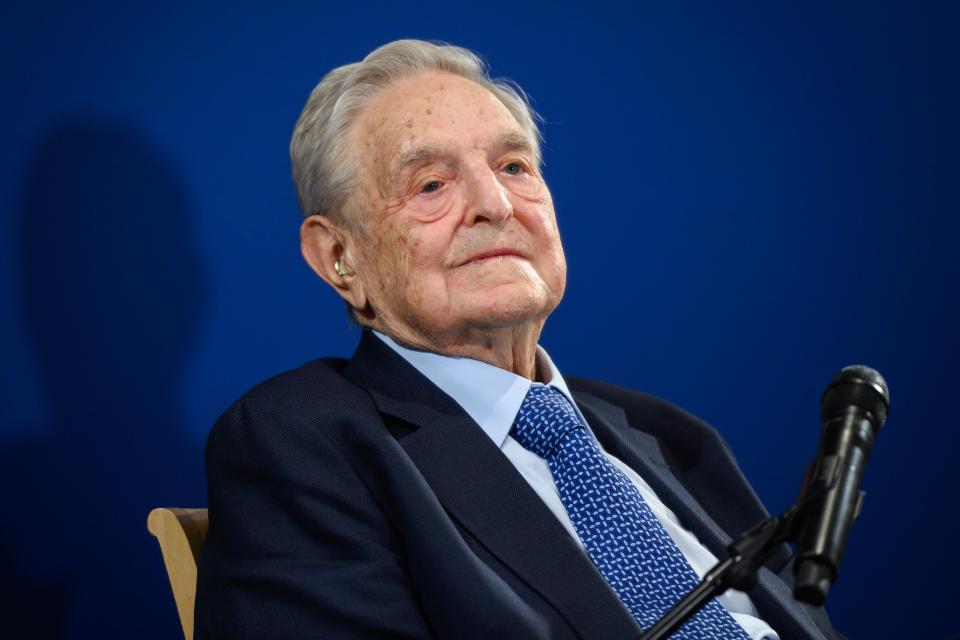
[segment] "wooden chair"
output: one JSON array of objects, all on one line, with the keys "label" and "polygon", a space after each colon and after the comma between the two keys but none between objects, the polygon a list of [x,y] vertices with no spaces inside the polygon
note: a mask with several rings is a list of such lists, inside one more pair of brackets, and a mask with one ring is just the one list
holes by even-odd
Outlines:
[{"label": "wooden chair", "polygon": [[181,623],[186,640],[193,640],[194,610],[197,576],[197,562],[208,528],[208,509],[156,508],[149,513],[147,520],[147,528],[158,540],[174,596]]}]

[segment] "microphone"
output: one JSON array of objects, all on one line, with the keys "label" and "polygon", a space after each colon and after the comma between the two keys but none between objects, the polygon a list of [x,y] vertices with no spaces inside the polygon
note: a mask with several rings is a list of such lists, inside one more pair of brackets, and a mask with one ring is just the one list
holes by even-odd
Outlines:
[{"label": "microphone", "polygon": [[850,528],[860,512],[864,494],[859,488],[874,439],[886,420],[889,404],[888,385],[877,371],[862,365],[844,367],[833,379],[821,398],[822,431],[817,458],[812,465],[804,495],[810,499],[803,507],[804,511],[797,539],[794,595],[797,600],[819,606],[823,604],[832,584],[836,580]]}]

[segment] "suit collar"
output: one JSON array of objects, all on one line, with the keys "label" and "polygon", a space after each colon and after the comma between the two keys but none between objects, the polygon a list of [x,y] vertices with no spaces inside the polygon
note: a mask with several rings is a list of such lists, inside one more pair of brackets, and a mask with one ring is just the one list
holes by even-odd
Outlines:
[{"label": "suit collar", "polygon": [[372,334],[370,330],[364,330],[355,353],[343,371],[345,377],[360,386],[369,389],[380,411],[401,418],[414,425],[419,425],[434,418],[437,413],[456,416],[465,416],[462,408],[449,396]]},{"label": "suit collar", "polygon": [[730,537],[699,504],[671,471],[659,441],[652,435],[629,426],[624,411],[620,408],[592,395],[578,393],[577,400],[593,428],[596,436],[606,450],[633,468],[651,487],[660,499],[675,513],[682,524],[688,529],[715,555],[720,556],[731,541]]},{"label": "suit collar", "polygon": [[501,447],[506,439],[519,408],[531,385],[530,380],[506,370],[474,358],[449,356],[410,348],[397,343],[387,336],[374,332],[377,337],[459,404],[493,442],[497,447]]}]

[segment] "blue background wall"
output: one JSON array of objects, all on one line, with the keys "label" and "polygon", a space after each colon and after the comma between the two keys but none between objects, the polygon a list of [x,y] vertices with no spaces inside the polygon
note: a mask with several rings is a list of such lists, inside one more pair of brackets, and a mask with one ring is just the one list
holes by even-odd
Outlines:
[{"label": "blue background wall", "polygon": [[836,624],[852,638],[942,638],[959,629],[951,614],[958,592],[944,578],[958,573],[957,458],[957,291],[958,12],[947,4],[669,3],[665,6],[478,4],[271,3],[259,8],[177,2],[138,7],[91,3],[5,6],[0,17],[3,143],[0,149],[0,489],[3,495],[0,558],[4,628],[36,637],[177,637],[177,620],[158,551],[143,524],[150,506],[205,504],[201,451],[210,423],[240,392],[269,375],[317,356],[350,353],[356,340],[334,296],[300,261],[297,240],[299,217],[289,176],[286,142],[307,93],[326,71],[398,36],[441,39],[473,48],[529,91],[546,120],[546,164],[570,263],[569,291],[542,338],[563,371],[614,381],[662,395],[718,425],[771,511],[790,504],[818,440],[818,394],[840,366],[861,361],[882,370],[892,386],[892,412],[866,474],[868,499],[829,606]]}]

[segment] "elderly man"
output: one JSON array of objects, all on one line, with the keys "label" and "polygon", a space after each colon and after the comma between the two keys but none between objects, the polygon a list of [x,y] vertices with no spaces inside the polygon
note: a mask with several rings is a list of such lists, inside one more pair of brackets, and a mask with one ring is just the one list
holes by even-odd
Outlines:
[{"label": "elderly man", "polygon": [[[246,394],[218,420],[207,443],[210,530],[201,560],[195,634],[200,638],[630,638],[651,625],[711,567],[733,536],[766,516],[720,437],[710,427],[660,399],[591,380],[564,379],[537,339],[564,292],[566,267],[549,190],[540,171],[539,132],[524,96],[509,84],[492,81],[476,55],[456,47],[409,40],[383,45],[363,61],[332,70],[313,91],[296,126],[291,146],[294,177],[304,215],[300,239],[305,260],[343,299],[363,334],[351,360],[319,359],[265,382]],[[762,572],[760,585],[748,595],[731,592],[711,602],[674,636],[684,638],[835,638],[824,612],[799,605],[790,596],[789,550],[783,549]]]}]

